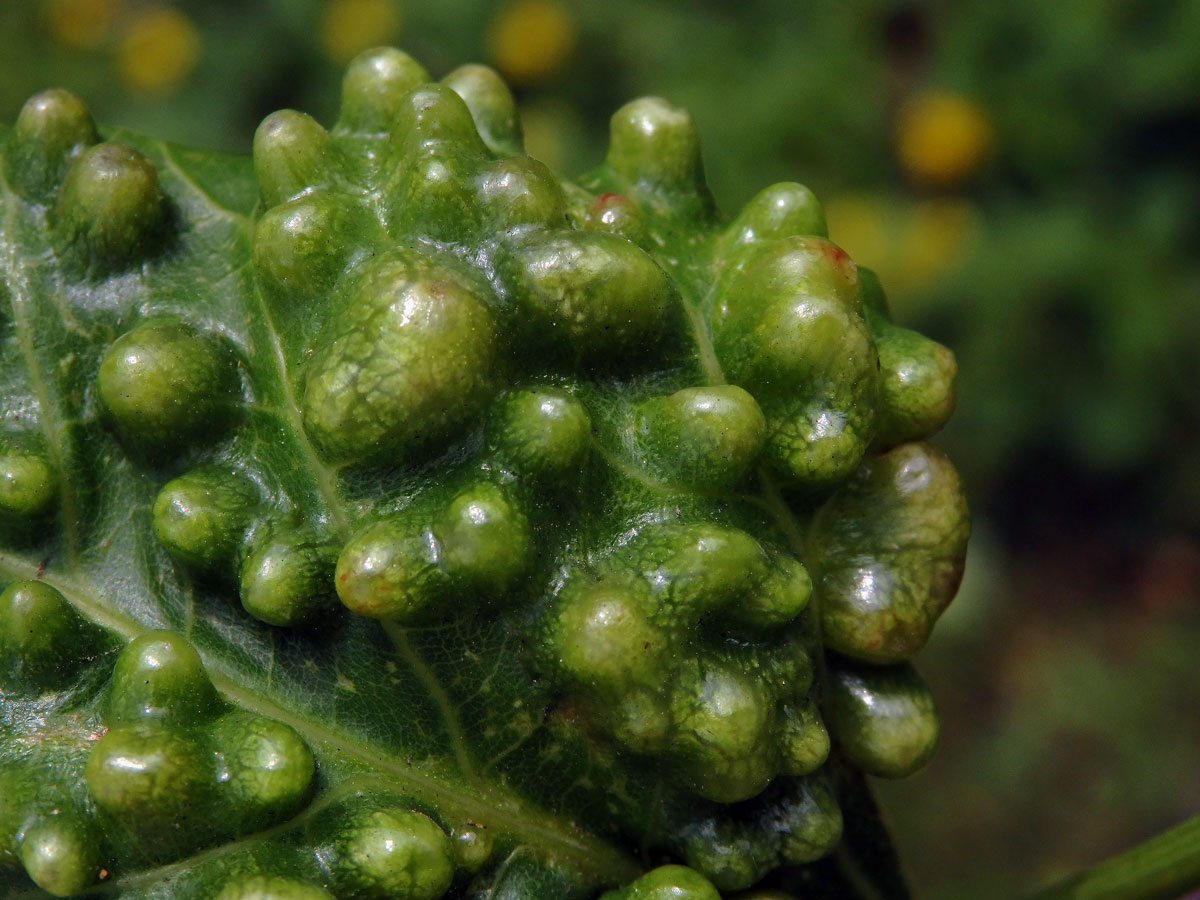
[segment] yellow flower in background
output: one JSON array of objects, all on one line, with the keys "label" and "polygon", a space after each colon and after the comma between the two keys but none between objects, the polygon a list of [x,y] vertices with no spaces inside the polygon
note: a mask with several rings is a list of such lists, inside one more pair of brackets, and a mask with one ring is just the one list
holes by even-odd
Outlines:
[{"label": "yellow flower in background", "polygon": [[399,35],[401,19],[397,3],[393,0],[326,0],[322,9],[319,26],[319,38],[325,55],[331,60],[340,64],[346,63],[363,50],[394,42]]},{"label": "yellow flower in background", "polygon": [[944,187],[960,184],[976,172],[985,160],[992,144],[993,134],[991,124],[978,105],[966,97],[952,93],[926,92],[915,95],[901,110],[896,127],[897,151],[901,164],[912,179],[921,183]]},{"label": "yellow flower in background", "polygon": [[981,213],[973,202],[959,197],[943,197],[914,203],[887,196],[862,194],[834,197],[825,206],[831,239],[848,252],[857,263],[876,270],[895,307],[915,308],[940,279],[950,274],[964,258],[981,225]]},{"label": "yellow flower in background", "polygon": [[201,47],[200,34],[193,22],[179,9],[164,6],[146,8],[132,18],[125,29],[117,50],[118,67],[123,81],[134,89],[150,92],[165,92],[179,85],[193,70],[199,58]]},{"label": "yellow flower in background", "polygon": [[45,20],[52,40],[61,45],[74,49],[85,50],[94,48],[106,38],[122,5],[121,0],[48,0],[45,5]]},{"label": "yellow flower in background", "polygon": [[487,44],[489,57],[494,66],[511,81],[518,84],[532,84],[543,80],[557,71],[567,62],[574,47],[576,36],[575,23],[564,5],[556,0],[517,0],[501,7],[492,19],[487,32]]}]

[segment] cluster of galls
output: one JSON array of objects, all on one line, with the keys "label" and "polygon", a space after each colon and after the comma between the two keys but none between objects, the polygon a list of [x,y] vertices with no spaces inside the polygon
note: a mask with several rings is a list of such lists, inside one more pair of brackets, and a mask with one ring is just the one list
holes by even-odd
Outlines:
[{"label": "cluster of galls", "polygon": [[[24,747],[0,762],[0,860],[20,864],[36,884],[57,897],[77,894],[105,879],[125,876],[122,865],[168,863],[204,846],[285,823],[309,803],[315,774],[315,760],[305,740],[287,724],[233,707],[220,700],[195,650],[177,634],[165,631],[145,632],[116,653],[105,636],[81,619],[58,591],[40,581],[13,582],[0,595],[0,688],[14,706],[50,700],[55,708],[22,741]],[[490,856],[491,840],[471,830],[450,831],[397,796],[350,794],[307,817],[291,874],[237,876],[218,894],[224,900],[302,900],[347,895],[371,900],[434,900],[443,895],[459,871],[475,871]],[[116,655],[109,678],[96,682],[94,669],[105,669]]]},{"label": "cluster of galls", "polygon": [[[724,889],[745,888],[774,866],[817,859],[838,842],[841,814],[821,770],[832,742],[865,772],[898,777],[921,767],[937,742],[937,721],[927,689],[907,664],[958,587],[969,524],[959,484],[949,461],[922,440],[940,428],[953,407],[954,359],[944,347],[890,323],[879,285],[826,239],[823,212],[809,190],[790,182],[765,189],[728,224],[719,223],[704,181],[695,129],[686,113],[658,99],[637,100],[616,113],[607,161],[575,185],[523,155],[511,94],[490,70],[466,66],[436,83],[405,54],[385,49],[355,59],[344,80],[341,120],[329,132],[301,112],[276,112],[257,131],[253,156],[263,206],[253,233],[253,267],[276,343],[251,360],[199,325],[153,316],[126,330],[100,361],[95,390],[106,419],[126,447],[145,457],[219,438],[230,429],[264,368],[283,370],[283,400],[296,406],[293,465],[316,470],[324,489],[290,498],[278,471],[235,448],[165,484],[154,505],[154,531],[172,556],[194,568],[235,572],[244,608],[270,625],[307,625],[325,613],[333,590],[349,610],[412,628],[501,606],[528,608],[529,664],[618,746],[660,762],[662,772],[714,804],[685,828],[641,838],[669,844]],[[164,217],[152,166],[132,150],[95,142],[87,115],[56,94],[21,114],[12,166],[22,189],[50,199],[59,246],[88,274],[110,270],[153,241]],[[34,451],[6,451],[32,473],[0,503],[31,509],[52,502]],[[340,476],[368,472],[389,488],[382,497],[353,497]],[[761,815],[749,805],[774,780]]]}]

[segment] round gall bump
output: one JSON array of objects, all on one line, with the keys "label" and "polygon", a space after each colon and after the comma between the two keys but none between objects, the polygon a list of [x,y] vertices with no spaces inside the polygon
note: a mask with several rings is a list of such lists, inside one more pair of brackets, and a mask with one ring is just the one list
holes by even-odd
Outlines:
[{"label": "round gall bump", "polygon": [[763,245],[768,242],[797,235],[828,236],[823,208],[813,192],[803,185],[792,182],[784,182],[767,187],[749,201],[721,237],[721,257],[728,260],[740,251]]},{"label": "round gall bump", "polygon": [[478,132],[491,152],[502,157],[517,156],[523,152],[521,128],[514,99],[506,84],[496,71],[487,66],[471,64],[457,68],[442,79],[442,83],[461,97],[470,111]]},{"label": "round gall bump", "polygon": [[559,182],[543,163],[526,157],[514,157],[497,161],[487,166],[476,178],[478,197],[486,218],[498,230],[506,232],[522,226],[539,225],[563,225],[566,215],[566,200]]},{"label": "round gall bump", "polygon": [[513,498],[494,485],[477,484],[459,493],[434,527],[434,533],[442,547],[442,564],[448,575],[473,589],[492,594],[502,593],[510,589],[527,570],[533,554],[533,542],[528,520]]},{"label": "round gall bump", "polygon": [[634,428],[639,442],[649,456],[653,467],[680,482],[699,488],[718,489],[732,487],[745,478],[756,462],[766,439],[766,421],[757,403],[747,391],[732,384],[684,389],[669,396],[649,400],[639,407]]},{"label": "round gall bump", "polygon": [[238,818],[239,832],[259,830],[296,812],[309,796],[315,770],[315,762],[311,751],[301,736],[292,728],[281,722],[240,711],[224,715],[214,723],[211,733],[211,744],[222,761],[219,789],[230,813]]},{"label": "round gall bump", "polygon": [[332,139],[323,127],[307,114],[285,109],[271,114],[262,121],[255,132],[253,143],[254,168],[264,205],[272,207],[313,189],[327,184],[332,174],[339,167],[339,158]]},{"label": "round gall bump", "polygon": [[55,226],[63,245],[90,270],[126,266],[159,239],[164,215],[164,205],[154,164],[140,152],[118,142],[106,142],[93,146],[84,152],[70,169],[60,191],[56,205]]},{"label": "round gall bump", "polygon": [[638,188],[640,193],[687,194],[707,197],[698,135],[694,122],[687,111],[659,97],[647,97],[630,102],[613,114],[610,124],[610,144],[607,159],[609,165],[618,175]]},{"label": "round gall bump", "polygon": [[214,900],[337,900],[331,894],[319,886],[280,876],[257,875],[237,879],[226,884]]},{"label": "round gall bump", "polygon": [[240,593],[242,605],[252,616],[270,625],[295,627],[309,624],[330,607],[332,585],[330,581],[334,565],[333,551],[326,541],[306,533],[287,533],[272,537],[253,550],[243,563],[240,574]]},{"label": "round gall bump", "polygon": [[100,841],[90,828],[63,815],[53,815],[39,821],[25,830],[22,836],[18,856],[28,875],[40,888],[57,897],[67,897],[82,892],[98,880],[100,867],[99,850]]},{"label": "round gall bump", "polygon": [[130,641],[118,657],[110,682],[107,714],[104,720],[111,726],[154,720],[190,725],[214,716],[219,704],[216,692],[195,649],[181,636],[169,631],[158,630],[145,633]]},{"label": "round gall bump", "polygon": [[597,196],[585,215],[583,225],[585,229],[618,235],[640,246],[644,246],[647,236],[645,219],[641,211],[633,201],[619,193],[607,192]]},{"label": "round gall bump", "polygon": [[241,475],[219,467],[205,467],[187,473],[167,483],[159,492],[153,505],[152,522],[155,535],[171,555],[189,564],[206,569],[213,569],[232,560],[260,503],[259,491],[252,481]]},{"label": "round gall bump", "polygon": [[44,200],[62,180],[71,161],[86,148],[99,140],[93,120],[85,104],[75,95],[60,89],[50,89],[33,95],[22,107],[13,130],[14,138],[8,162],[9,175],[18,192],[30,199]]},{"label": "round gall bump", "polygon": [[560,667],[576,682],[595,689],[607,697],[624,694],[636,686],[660,690],[666,671],[666,636],[649,622],[643,611],[646,600],[632,589],[616,582],[599,582],[566,588],[554,624],[553,641]]},{"label": "round gall bump", "polygon": [[433,820],[419,812],[399,809],[388,809],[362,814],[338,838],[334,872],[338,893],[366,900],[438,900],[449,887],[454,875],[453,851],[450,839]]},{"label": "round gall bump", "polygon": [[478,872],[491,858],[495,848],[495,840],[484,826],[469,825],[461,829],[455,829],[451,836],[455,867],[471,874]]},{"label": "round gall bump", "polygon": [[149,835],[164,828],[173,831],[179,823],[201,813],[214,781],[212,757],[198,742],[167,727],[126,726],[110,729],[93,747],[88,759],[85,776],[88,788],[97,805],[131,829]]},{"label": "round gall bump", "polygon": [[146,453],[161,448],[172,450],[198,435],[219,433],[237,402],[238,381],[233,356],[224,345],[184,324],[166,321],[149,321],[118,338],[101,359],[97,380],[98,396],[120,436],[129,447]]},{"label": "round gall bump", "polygon": [[55,686],[69,678],[89,648],[86,641],[81,640],[82,624],[80,619],[59,591],[47,584],[37,581],[18,581],[8,585],[0,595],[0,679],[11,688],[20,685],[37,688]]},{"label": "round gall bump", "polygon": [[560,479],[579,471],[588,453],[591,441],[591,419],[582,403],[565,392],[551,388],[530,388],[509,393],[505,396],[489,424],[491,443],[501,454],[505,463],[522,473],[528,473],[536,478]]},{"label": "round gall bump", "polygon": [[803,565],[789,556],[779,556],[774,562],[770,571],[754,591],[749,591],[731,611],[741,621],[758,628],[776,628],[793,620],[807,605],[811,597],[813,588],[811,577]]},{"label": "round gall bump", "polygon": [[6,450],[0,447],[0,522],[5,516],[24,521],[31,520],[47,512],[55,501],[58,493],[58,481],[47,459],[40,454],[14,449]]},{"label": "round gall bump", "polygon": [[373,618],[396,621],[405,624],[417,624],[437,615],[440,602],[447,596],[450,584],[446,574],[438,565],[441,549],[433,535],[416,527],[405,519],[385,519],[367,526],[352,537],[343,549],[338,559],[334,579],[338,595],[344,605],[354,613]]},{"label": "round gall bump", "polygon": [[350,298],[332,340],[316,352],[310,365],[302,404],[306,431],[327,460],[349,462],[394,455],[407,456],[445,442],[473,418],[491,396],[498,346],[497,323],[480,294],[487,288],[468,282],[465,276],[402,247],[376,258]]},{"label": "round gall bump", "polygon": [[958,371],[954,353],[942,345],[908,329],[888,327],[878,338],[882,403],[877,442],[887,447],[930,437],[949,419],[955,404],[954,382]]},{"label": "round gall bump", "polygon": [[940,723],[933,697],[927,685],[909,664],[880,667],[845,663],[832,670],[827,689],[826,706],[830,729],[848,759],[867,773],[886,778],[906,777],[921,769],[933,755],[939,739]]},{"label": "round gall bump", "polygon": [[720,900],[720,894],[710,881],[694,869],[679,865],[664,865],[641,876],[625,888],[605,893],[599,900]]},{"label": "round gall bump", "polygon": [[450,88],[440,84],[432,83],[418,88],[406,97],[400,107],[393,138],[404,154],[413,157],[428,155],[436,145],[446,144],[454,147],[454,155],[463,159],[481,161],[489,157],[488,151],[476,127],[470,111],[463,99]]},{"label": "round gall bump", "polygon": [[350,62],[344,76],[342,86],[342,103],[338,127],[339,131],[375,134],[389,130],[394,127],[405,99],[416,87],[430,80],[427,71],[408,54],[393,48],[381,48],[365,51]]}]

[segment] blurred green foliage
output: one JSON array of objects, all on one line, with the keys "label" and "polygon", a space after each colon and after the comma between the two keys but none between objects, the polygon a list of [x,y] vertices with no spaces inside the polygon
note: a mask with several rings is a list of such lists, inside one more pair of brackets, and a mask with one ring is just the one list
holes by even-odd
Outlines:
[{"label": "blurred green foliage", "polygon": [[966,588],[950,614],[959,631],[926,654],[927,673],[945,692],[949,739],[927,774],[887,790],[926,897],[1008,897],[1028,881],[1078,866],[1197,809],[1200,787],[1193,766],[1200,698],[1189,675],[1200,604],[1200,545],[1186,535],[1200,524],[1200,367],[1200,65],[1200,4],[1190,0],[960,0],[806,2],[486,0],[3,0],[0,4],[0,119],[11,122],[25,97],[48,85],[67,87],[84,97],[100,120],[195,144],[245,150],[260,118],[287,105],[333,120],[342,64],[358,50],[380,43],[399,43],[439,76],[467,59],[495,64],[515,85],[531,153],[565,172],[584,171],[602,158],[608,114],[634,95],[659,93],[692,110],[705,142],[705,165],[719,204],[731,211],[767,182],[800,178],[826,202],[832,238],[880,274],[898,318],[954,348],[960,363],[959,410],[941,440],[967,478],[984,537],[974,543]]}]

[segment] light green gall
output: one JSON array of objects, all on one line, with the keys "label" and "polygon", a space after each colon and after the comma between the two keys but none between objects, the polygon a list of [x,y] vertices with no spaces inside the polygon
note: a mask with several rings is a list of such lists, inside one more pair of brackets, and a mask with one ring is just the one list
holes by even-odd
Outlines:
[{"label": "light green gall", "polygon": [[559,182],[544,164],[531,158],[522,156],[499,160],[486,166],[475,179],[478,200],[485,218],[497,231],[508,232],[518,228],[532,226],[564,226],[566,219],[566,200]]},{"label": "light green gall", "polygon": [[347,608],[360,615],[407,624],[418,624],[436,617],[450,587],[449,578],[438,564],[441,549],[434,535],[414,525],[406,516],[381,520],[364,527],[347,542],[338,558],[334,580],[338,596]]},{"label": "light green gall", "polygon": [[310,364],[302,401],[304,428],[324,456],[331,461],[349,462],[389,456],[402,459],[419,449],[439,446],[474,418],[491,395],[498,340],[495,319],[480,294],[487,289],[460,277],[459,272],[404,247],[378,256],[358,280],[329,341],[317,350]]},{"label": "light green gall", "polygon": [[237,405],[238,382],[233,356],[223,344],[187,325],[169,321],[148,321],[118,338],[102,357],[96,383],[98,396],[121,439],[132,449],[144,454],[160,449],[174,450],[198,436],[222,432]]},{"label": "light green gall", "polygon": [[658,97],[644,97],[630,102],[616,111],[610,119],[610,141],[606,164],[619,179],[629,185],[629,193],[659,212],[675,211],[692,217],[710,215],[714,204],[705,182],[698,132],[690,114],[686,110]]},{"label": "light green gall", "polygon": [[477,130],[470,110],[462,98],[450,88],[441,84],[429,83],[416,88],[399,104],[398,115],[391,131],[394,147],[411,161],[424,156],[434,155],[445,149],[452,148],[455,155],[466,161],[480,162],[491,157]]},{"label": "light green gall", "polygon": [[0,447],[0,521],[7,514],[9,518],[26,521],[36,518],[49,510],[58,496],[58,480],[48,460],[41,454]]},{"label": "light green gall", "polygon": [[513,249],[504,264],[513,297],[535,334],[563,350],[577,361],[595,362],[637,361],[661,341],[676,299],[668,277],[649,255],[631,243],[615,235],[595,232],[558,231],[530,238]]},{"label": "light green gall", "polygon": [[315,770],[315,760],[306,742],[293,728],[281,722],[236,710],[223,716],[213,724],[210,734],[211,744],[220,761],[218,777],[220,796],[227,813],[237,819],[240,832],[254,831],[286,818],[300,809],[310,794]]},{"label": "light green gall", "polygon": [[338,837],[334,870],[338,896],[365,900],[437,900],[449,887],[454,876],[453,853],[450,838],[431,818],[419,812],[399,809],[387,809],[362,814]]},{"label": "light green gall", "polygon": [[581,402],[563,391],[551,388],[531,388],[507,393],[489,420],[490,443],[501,456],[504,462],[519,473],[532,475],[536,479],[559,480],[579,471],[589,451],[591,440],[591,418]]},{"label": "light green gall", "polygon": [[9,584],[0,594],[0,682],[10,690],[20,687],[37,688],[59,686],[74,674],[82,657],[90,650],[90,636],[82,621],[59,591],[50,585],[36,581],[19,581]]},{"label": "light green gall", "polygon": [[60,89],[50,89],[38,93],[29,98],[20,111],[13,130],[13,143],[7,159],[7,175],[17,191],[27,198],[44,201],[63,179],[71,162],[87,148],[99,140],[93,120],[85,104],[75,95]]},{"label": "light green gall", "polygon": [[606,192],[598,195],[584,214],[583,227],[588,230],[615,234],[645,248],[648,236],[645,217],[633,201],[621,194],[613,192]]},{"label": "light green gall", "polygon": [[316,192],[301,196],[267,210],[255,226],[253,256],[258,279],[286,312],[324,299],[347,267],[353,245],[343,241],[330,239],[331,235],[370,229],[370,225],[360,206],[345,197],[326,192]]},{"label": "light green gall", "polygon": [[754,590],[746,592],[730,609],[731,615],[737,620],[753,627],[763,629],[776,628],[795,619],[806,607],[813,593],[813,584],[807,569],[795,559],[785,555],[775,557],[771,569]]},{"label": "light green gall", "polygon": [[219,700],[198,653],[182,636],[170,631],[153,630],[132,639],[118,656],[109,685],[105,720],[110,726],[127,725],[148,721],[191,725],[211,718],[219,708]]},{"label": "light green gall", "polygon": [[960,479],[946,456],[928,444],[913,442],[871,458],[817,511],[808,533],[809,557],[820,602],[823,640],[833,651],[876,664],[895,663],[913,656],[925,644],[936,621],[953,598],[962,579],[970,521]]},{"label": "light green gall", "polygon": [[826,762],[830,748],[830,740],[828,732],[815,704],[809,702],[797,709],[790,710],[782,716],[782,749],[785,771],[792,775],[804,775],[814,772]]},{"label": "light green gall", "polygon": [[635,687],[658,690],[667,674],[666,664],[669,652],[665,634],[648,620],[645,609],[649,599],[644,589],[614,581],[570,584],[563,590],[552,626],[552,644],[559,664],[574,681],[598,691],[602,697],[615,698]]},{"label": "light green gall", "polygon": [[393,48],[379,48],[365,51],[351,61],[343,78],[340,117],[334,132],[364,134],[379,134],[394,128],[404,102],[414,89],[430,80],[428,72],[408,54]]},{"label": "light green gall", "polygon": [[29,877],[42,889],[56,897],[67,897],[80,893],[98,880],[100,865],[100,839],[94,830],[66,815],[52,815],[42,819],[26,829],[21,838],[18,856]]},{"label": "light green gall", "polygon": [[333,570],[336,551],[321,537],[303,530],[273,535],[259,543],[245,559],[240,570],[240,599],[245,610],[260,621],[277,626],[301,626],[310,624],[331,606],[332,595],[330,577]]},{"label": "light green gall", "polygon": [[493,68],[477,64],[462,65],[444,77],[441,82],[461,97],[470,111],[477,130],[491,153],[503,157],[516,156],[524,152],[521,127],[514,99],[505,82]]},{"label": "light green gall", "polygon": [[764,188],[748,202],[719,238],[719,258],[727,263],[733,262],[739,253],[771,241],[798,235],[828,236],[823,208],[813,192],[803,185],[792,182],[783,182]]},{"label": "light green gall", "polygon": [[318,886],[282,876],[257,875],[229,881],[213,900],[337,900],[329,892]]},{"label": "light green gall", "polygon": [[784,480],[810,490],[827,490],[846,478],[857,466],[874,436],[878,389],[878,355],[863,314],[856,268],[841,249],[820,237],[793,237],[767,244],[738,269],[726,272],[720,281],[713,321],[714,345],[729,380],[749,390],[762,407],[768,426],[766,457]]},{"label": "light green gall", "polygon": [[928,686],[909,664],[883,667],[847,664],[840,664],[832,670],[827,688],[826,707],[830,727],[842,751],[851,762],[869,774],[889,778],[907,777],[922,768],[933,755],[939,739],[940,723],[934,700]]},{"label": "light green gall", "polygon": [[334,174],[341,166],[341,159],[332,138],[324,128],[308,115],[294,110],[280,110],[266,117],[257,128],[253,142],[253,157],[256,178],[264,206],[273,207],[316,188],[328,186]]},{"label": "light green gall", "polygon": [[734,385],[687,388],[665,397],[654,398],[641,404],[636,411],[634,429],[639,445],[646,453],[653,469],[681,483],[700,489],[722,489],[734,486],[748,475],[757,460],[766,440],[766,421],[756,401],[747,391]]},{"label": "light green gall", "polygon": [[257,486],[245,476],[221,467],[209,466],[188,472],[164,485],[156,497],[152,512],[153,533],[172,556],[198,568],[213,569],[230,563],[240,546],[249,525],[258,510],[261,500]]},{"label": "light green gall", "polygon": [[180,822],[204,816],[214,785],[213,758],[196,739],[167,727],[135,725],[111,728],[91,749],[85,772],[87,786],[98,807],[138,834],[175,839]]},{"label": "light green gall", "polygon": [[606,892],[599,900],[721,900],[719,893],[710,881],[694,869],[679,865],[664,865],[644,874],[623,889]]},{"label": "light green gall", "polygon": [[957,364],[953,353],[942,345],[908,329],[890,326],[877,337],[880,363],[881,398],[882,403],[876,443],[889,447],[898,444],[930,437],[942,427],[953,412],[955,401],[954,383],[957,372]]},{"label": "light green gall", "polygon": [[105,142],[93,146],[83,152],[71,167],[59,192],[54,212],[54,226],[59,243],[78,265],[92,272],[126,267],[161,240],[164,218],[164,205],[154,164],[140,152],[118,142]]},{"label": "light green gall", "polygon": [[494,595],[504,593],[513,587],[527,570],[534,554],[533,538],[527,517],[513,496],[494,485],[484,483],[471,486],[455,496],[434,526],[434,533],[442,548],[441,563],[449,576],[468,589]]},{"label": "light green gall", "polygon": [[674,702],[677,733],[672,743],[672,751],[684,766],[688,779],[699,794],[720,803],[731,803],[747,799],[761,793],[775,773],[774,742],[770,733],[773,718],[770,701],[755,681],[732,671],[711,668],[698,678],[689,690],[677,691]]},{"label": "light green gall", "polygon": [[470,825],[464,828],[452,830],[451,839],[455,868],[471,874],[478,872],[491,859],[495,849],[495,840],[485,827]]}]

